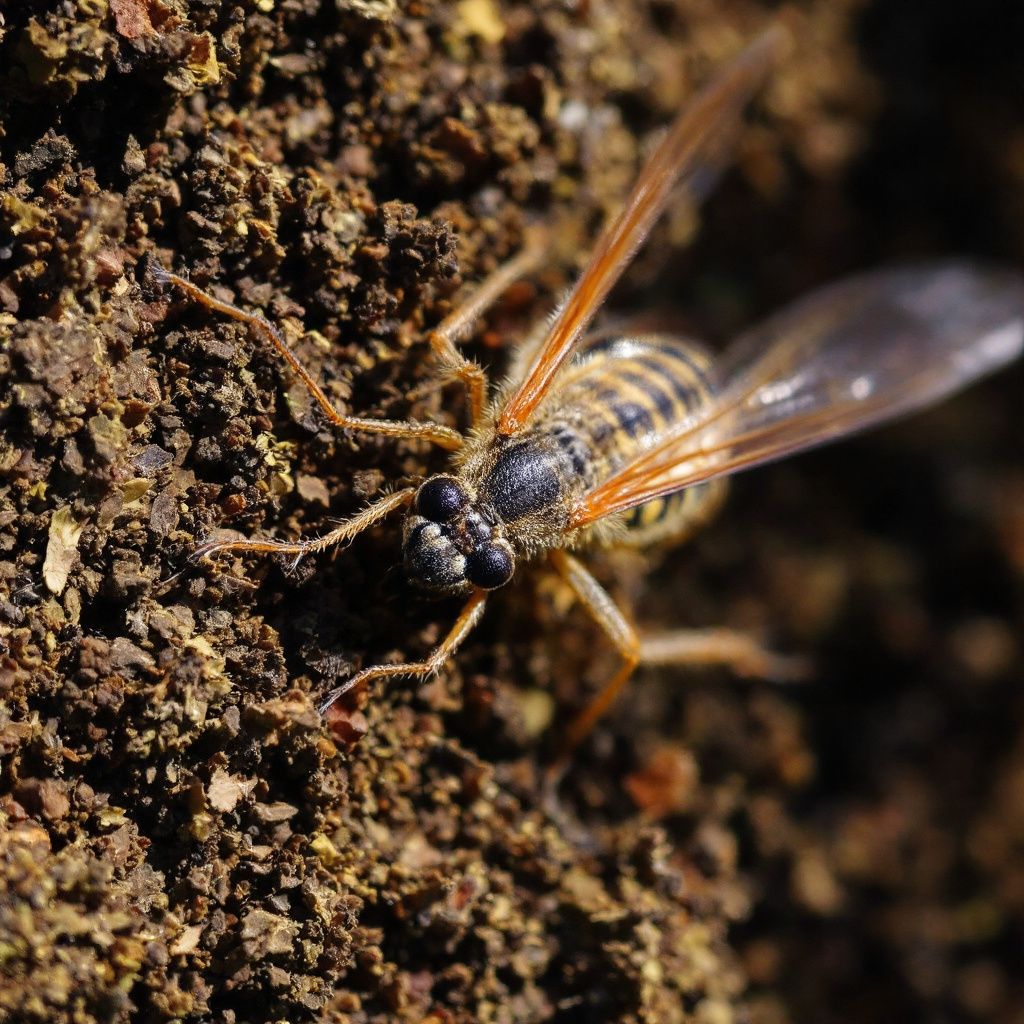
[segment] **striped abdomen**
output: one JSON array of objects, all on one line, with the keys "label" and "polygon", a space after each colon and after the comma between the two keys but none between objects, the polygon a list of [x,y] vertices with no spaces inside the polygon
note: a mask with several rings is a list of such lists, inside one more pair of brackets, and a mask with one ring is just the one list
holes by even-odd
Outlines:
[{"label": "striped abdomen", "polygon": [[[495,508],[514,536],[517,521],[554,517],[578,497],[635,459],[668,431],[688,419],[711,398],[713,384],[708,355],[696,345],[675,338],[652,336],[637,338],[598,338],[584,346],[527,431],[511,439],[497,455],[481,485],[482,496]],[[706,498],[703,488],[696,488],[639,506],[626,515],[626,524],[639,544],[675,532]]]}]

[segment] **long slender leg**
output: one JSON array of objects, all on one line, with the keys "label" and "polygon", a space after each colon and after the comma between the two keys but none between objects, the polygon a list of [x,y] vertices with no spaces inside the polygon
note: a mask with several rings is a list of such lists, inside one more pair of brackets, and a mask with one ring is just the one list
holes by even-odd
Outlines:
[{"label": "long slender leg", "polygon": [[229,551],[253,553],[257,552],[295,555],[297,560],[305,555],[322,551],[351,539],[383,518],[394,509],[409,504],[415,493],[415,488],[410,487],[395,492],[381,498],[351,518],[341,523],[324,536],[293,542],[251,540],[229,541],[215,541],[204,543],[196,549],[191,558],[196,560],[215,554]]},{"label": "long slender leg", "polygon": [[426,422],[372,419],[349,416],[337,410],[322,389],[288,346],[280,332],[262,315],[250,312],[216,298],[178,275],[171,273],[158,264],[154,264],[156,278],[162,283],[173,284],[202,306],[244,323],[272,345],[303,383],[331,424],[338,428],[393,437],[421,439],[450,450],[456,450],[462,446],[464,439],[460,432],[440,424]]},{"label": "long slender leg", "polygon": [[725,666],[739,675],[778,681],[788,681],[806,677],[808,664],[802,659],[782,656],[767,650],[748,634],[728,629],[680,630],[641,639],[603,588],[578,560],[566,552],[558,549],[550,552],[550,560],[559,574],[568,584],[594,620],[606,633],[624,659],[624,664],[568,727],[559,764],[583,741],[617,697],[639,664],[668,665]]},{"label": "long slender leg", "polygon": [[619,670],[602,688],[583,711],[571,722],[565,734],[559,761],[560,766],[591,731],[596,723],[614,701],[634,672],[640,660],[641,648],[638,636],[606,591],[576,558],[564,551],[556,549],[549,553],[554,568],[567,583],[594,620],[605,632],[623,658],[623,663]]},{"label": "long slender leg", "polygon": [[487,592],[483,590],[475,590],[464,606],[452,628],[442,642],[423,661],[395,664],[382,664],[365,668],[329,692],[318,708],[322,715],[344,694],[373,680],[404,676],[423,677],[439,671],[477,624],[482,616],[485,607]]},{"label": "long slender leg", "polygon": [[712,628],[673,631],[641,638],[640,662],[645,665],[680,665],[725,666],[739,676],[779,682],[797,681],[806,677],[809,671],[808,662],[803,658],[778,654],[765,648],[750,634],[730,629]]},{"label": "long slender leg", "polygon": [[472,426],[476,425],[482,416],[487,398],[487,378],[482,366],[467,358],[456,346],[469,332],[473,326],[515,281],[527,275],[541,263],[547,252],[548,233],[544,229],[535,227],[528,231],[522,248],[516,255],[499,266],[473,290],[469,297],[465,300],[430,333],[429,341],[443,378],[460,380],[467,388]]}]

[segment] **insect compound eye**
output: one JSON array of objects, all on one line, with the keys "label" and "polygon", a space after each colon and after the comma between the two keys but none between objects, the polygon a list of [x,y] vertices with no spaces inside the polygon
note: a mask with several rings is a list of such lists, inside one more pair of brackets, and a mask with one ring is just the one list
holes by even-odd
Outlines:
[{"label": "insect compound eye", "polygon": [[449,477],[438,476],[427,480],[419,489],[416,500],[417,511],[425,518],[434,522],[442,523],[450,520],[467,506],[468,498],[464,490],[456,481]]},{"label": "insect compound eye", "polygon": [[511,579],[514,571],[514,562],[510,551],[503,545],[489,543],[480,546],[466,557],[466,576],[471,583],[484,589],[495,589],[504,585]]}]

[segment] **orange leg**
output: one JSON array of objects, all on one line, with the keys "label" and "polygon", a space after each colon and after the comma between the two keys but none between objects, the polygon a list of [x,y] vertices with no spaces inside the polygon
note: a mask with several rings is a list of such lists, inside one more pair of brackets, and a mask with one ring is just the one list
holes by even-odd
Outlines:
[{"label": "orange leg", "polygon": [[809,673],[809,665],[805,659],[794,656],[784,656],[766,649],[751,634],[724,628],[712,628],[671,631],[642,638],[640,657],[642,665],[679,665],[724,666],[740,677],[761,679],[773,682],[792,682],[806,678]]},{"label": "orange leg", "polygon": [[305,555],[323,551],[331,547],[348,541],[380,520],[395,509],[410,504],[415,494],[415,488],[409,487],[382,497],[351,518],[342,522],[323,536],[295,542],[252,540],[224,541],[210,541],[199,546],[191,556],[195,560],[225,552],[263,553],[295,555],[295,565]]},{"label": "orange leg", "polygon": [[469,334],[475,324],[511,285],[537,268],[547,253],[548,233],[543,229],[535,226],[527,232],[523,248],[513,257],[500,265],[472,291],[464,301],[429,334],[429,343],[438,364],[442,381],[457,379],[466,387],[469,400],[471,425],[476,426],[483,415],[487,398],[488,380],[482,367],[462,354],[456,345]]},{"label": "orange leg", "polygon": [[779,681],[798,679],[807,675],[807,665],[801,659],[784,657],[766,650],[748,634],[728,629],[680,630],[641,639],[604,589],[576,558],[564,551],[556,549],[550,553],[550,559],[556,571],[567,583],[594,620],[606,633],[624,660],[620,669],[601,689],[586,708],[570,723],[565,733],[562,751],[553,771],[559,775],[568,757],[590,733],[597,722],[608,710],[640,664],[665,665],[724,666],[739,675]]},{"label": "orange leg", "polygon": [[460,432],[438,423],[361,418],[347,415],[337,410],[309,372],[290,349],[279,331],[264,317],[218,299],[181,277],[155,264],[157,278],[163,283],[173,284],[202,306],[244,323],[272,345],[303,383],[329,422],[337,428],[394,437],[424,440],[450,450],[456,450],[462,446],[464,439]]},{"label": "orange leg", "polygon": [[558,765],[562,766],[571,754],[588,735],[622,690],[639,664],[641,647],[638,636],[606,591],[577,559],[563,550],[557,549],[549,553],[550,560],[556,570],[569,586],[593,619],[605,632],[623,659],[620,669],[601,689],[582,712],[570,723],[565,733]]},{"label": "orange leg", "polygon": [[319,706],[319,710],[322,715],[344,694],[373,680],[402,676],[423,677],[438,672],[479,622],[485,608],[487,591],[476,590],[467,601],[452,628],[442,642],[422,661],[405,663],[376,665],[363,669],[329,692]]},{"label": "orange leg", "polygon": [[[468,390],[472,425],[476,425],[482,416],[487,398],[488,380],[483,368],[459,352],[456,344],[515,281],[527,275],[541,263],[547,252],[548,233],[541,227],[532,227],[527,233],[522,251],[496,268],[429,336],[429,342],[443,378],[460,380]],[[154,264],[156,278],[162,283],[175,285],[195,301],[207,308],[244,323],[269,342],[302,381],[330,423],[336,427],[387,436],[422,439],[450,450],[460,449],[464,440],[460,433],[440,424],[352,417],[339,412],[288,346],[280,332],[264,317],[218,299],[158,264]]]}]

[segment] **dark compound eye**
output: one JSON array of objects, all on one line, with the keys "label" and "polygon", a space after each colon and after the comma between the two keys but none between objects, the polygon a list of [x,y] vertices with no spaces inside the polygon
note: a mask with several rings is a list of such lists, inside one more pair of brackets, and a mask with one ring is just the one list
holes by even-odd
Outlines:
[{"label": "dark compound eye", "polygon": [[511,554],[505,547],[495,544],[483,544],[466,557],[466,575],[469,581],[476,586],[489,590],[504,586],[511,578],[514,571],[514,562]]},{"label": "dark compound eye", "polygon": [[418,492],[416,502],[417,511],[428,520],[440,523],[447,522],[467,506],[468,498],[461,486],[454,480],[448,477],[435,477],[423,483]]}]

